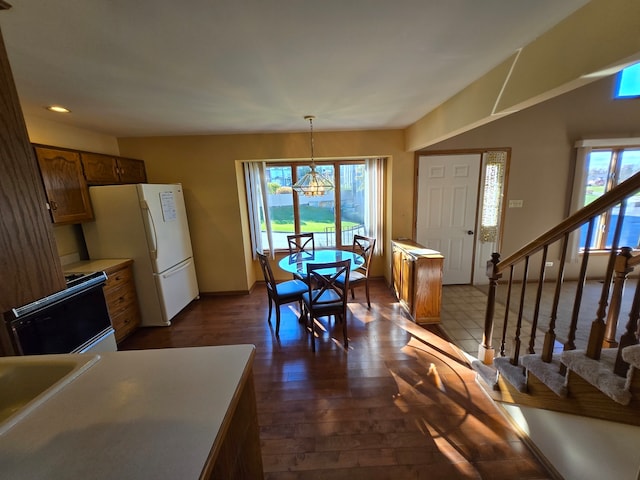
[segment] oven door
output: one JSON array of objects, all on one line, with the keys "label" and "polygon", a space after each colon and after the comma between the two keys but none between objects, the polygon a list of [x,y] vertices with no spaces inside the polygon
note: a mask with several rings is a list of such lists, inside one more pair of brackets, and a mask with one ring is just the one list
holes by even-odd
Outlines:
[{"label": "oven door", "polygon": [[91,287],[64,297],[39,309],[34,309],[27,314],[12,320],[9,325],[16,354],[25,355],[68,353],[81,351],[83,347],[99,338],[106,332],[112,328],[101,283]]}]

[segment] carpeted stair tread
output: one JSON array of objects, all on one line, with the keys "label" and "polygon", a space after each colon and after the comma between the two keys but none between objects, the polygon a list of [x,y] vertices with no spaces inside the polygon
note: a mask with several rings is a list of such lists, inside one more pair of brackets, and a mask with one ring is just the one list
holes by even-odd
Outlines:
[{"label": "carpeted stair tread", "polygon": [[640,345],[632,345],[622,349],[622,359],[636,369],[640,369]]},{"label": "carpeted stair tread", "polygon": [[512,365],[509,357],[496,357],[494,360],[494,364],[500,374],[519,391],[525,393],[527,390],[527,385],[526,376],[522,365]]},{"label": "carpeted stair tread", "polygon": [[562,356],[561,361],[566,365],[568,369],[573,371],[589,383],[613,400],[623,405],[628,405],[631,399],[631,394],[629,391],[629,384],[634,369],[630,367],[627,378],[617,376],[613,371],[615,361],[617,353],[617,349],[613,348],[608,349],[602,349],[600,360],[595,360],[586,356],[584,350],[572,350],[562,352]]},{"label": "carpeted stair tread", "polygon": [[471,364],[472,368],[477,372],[479,377],[488,385],[494,390],[498,390],[498,373],[496,369],[492,366],[485,364],[479,360],[474,360]]},{"label": "carpeted stair tread", "polygon": [[560,397],[565,398],[568,392],[566,375],[560,373],[561,362],[558,355],[554,355],[551,362],[544,362],[539,354],[523,355],[520,359],[521,364],[544,384]]}]

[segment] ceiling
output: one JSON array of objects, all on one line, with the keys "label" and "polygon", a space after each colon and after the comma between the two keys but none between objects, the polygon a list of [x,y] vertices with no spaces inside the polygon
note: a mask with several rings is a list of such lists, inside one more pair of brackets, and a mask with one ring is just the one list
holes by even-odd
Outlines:
[{"label": "ceiling", "polygon": [[[370,0],[115,0],[8,0],[14,7],[0,13],[0,24],[25,116],[42,117],[118,137],[143,136],[301,131],[309,129],[303,115],[316,115],[315,130],[395,129],[408,126],[587,2],[583,0]],[[60,103],[73,111],[69,114],[53,114],[43,107]]]}]

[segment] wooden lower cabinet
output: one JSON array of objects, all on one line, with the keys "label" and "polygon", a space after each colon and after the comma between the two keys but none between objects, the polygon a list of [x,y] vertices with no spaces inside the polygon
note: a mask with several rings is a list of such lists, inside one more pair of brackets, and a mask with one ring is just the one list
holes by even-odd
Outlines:
[{"label": "wooden lower cabinet", "polygon": [[134,332],[140,325],[140,308],[138,305],[138,297],[136,293],[136,287],[133,278],[133,260],[129,260],[103,269],[107,276],[107,282],[103,288],[104,296],[107,302],[107,306],[113,327],[116,333],[116,342],[120,342]]},{"label": "wooden lower cabinet", "polygon": [[141,319],[135,286],[132,265],[133,261],[129,261],[119,264],[104,270],[107,275],[107,281],[103,289],[112,323],[115,333],[116,341],[119,342],[135,331],[139,327]]},{"label": "wooden lower cabinet", "polygon": [[236,405],[227,415],[212,449],[212,455],[206,466],[200,478],[209,480],[228,479],[244,479],[259,480],[264,478],[261,451],[253,374],[252,373],[244,379],[244,384],[240,387]]},{"label": "wooden lower cabinet", "polygon": [[439,323],[440,319],[442,296],[442,273],[444,257],[438,252],[424,247],[410,240],[393,240],[392,245],[392,253],[393,257],[392,272],[393,285],[395,293],[400,303],[414,321],[418,323]]}]

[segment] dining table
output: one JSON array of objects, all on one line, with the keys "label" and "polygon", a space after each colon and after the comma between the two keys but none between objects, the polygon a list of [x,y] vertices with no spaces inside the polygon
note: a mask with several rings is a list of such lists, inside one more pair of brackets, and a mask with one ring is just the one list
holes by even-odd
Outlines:
[{"label": "dining table", "polygon": [[289,254],[281,259],[278,264],[281,269],[292,274],[294,273],[302,275],[306,275],[307,271],[307,264],[323,263],[327,263],[347,260],[351,261],[351,270],[355,270],[364,264],[365,260],[363,256],[351,251],[335,249],[317,249],[313,251],[306,251]]}]

